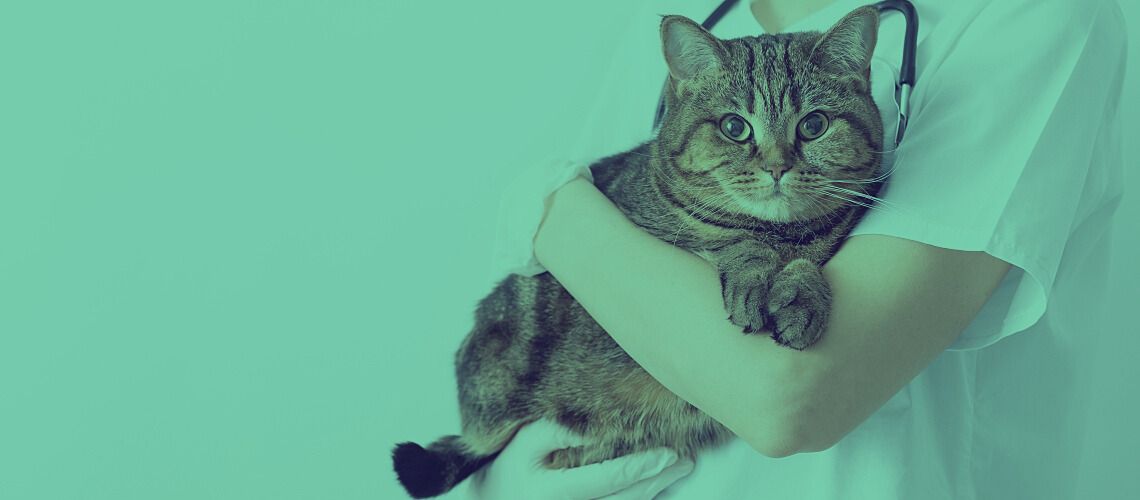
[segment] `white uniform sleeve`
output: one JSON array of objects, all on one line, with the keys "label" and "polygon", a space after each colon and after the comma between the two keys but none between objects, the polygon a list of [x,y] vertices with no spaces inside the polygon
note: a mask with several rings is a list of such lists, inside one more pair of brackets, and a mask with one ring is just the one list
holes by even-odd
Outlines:
[{"label": "white uniform sleeve", "polygon": [[615,24],[603,33],[593,34],[615,40],[609,61],[599,61],[592,73],[584,78],[592,88],[590,94],[573,113],[558,117],[555,132],[560,139],[545,157],[525,160],[526,166],[507,181],[499,198],[494,248],[489,269],[490,278],[496,281],[509,273],[533,276],[547,271],[533,255],[533,240],[545,211],[545,200],[553,191],[578,176],[593,182],[588,166],[598,159],[631,147],[639,140],[649,139],[652,109],[646,107],[640,115],[646,122],[643,128],[631,127],[613,117],[633,118],[620,113],[628,103],[629,84],[622,77],[632,61],[648,64],[638,53],[645,49],[644,44],[631,45],[631,41],[644,41],[656,33],[644,29],[646,21],[653,23],[653,17],[646,17],[650,2],[642,0],[614,7],[610,14],[627,20]]},{"label": "white uniform sleeve", "polygon": [[533,239],[544,212],[544,201],[551,192],[577,176],[593,181],[588,165],[601,158],[627,150],[651,138],[653,120],[660,91],[668,71],[661,49],[659,30],[662,14],[680,13],[695,18],[720,0],[677,0],[659,1],[635,0],[613,6],[608,13],[626,20],[618,23],[620,32],[604,34],[615,40],[611,58],[588,82],[594,89],[592,105],[581,110],[581,114],[563,119],[564,139],[544,158],[508,182],[500,199],[496,225],[495,243],[490,271],[493,278],[497,279],[507,272],[530,276],[544,273],[545,269],[533,256]]},{"label": "white uniform sleeve", "polygon": [[970,251],[984,251],[1015,266],[999,290],[950,350],[978,349],[1033,326],[1044,314],[1067,241],[1078,226],[1106,200],[1113,187],[1096,184],[1107,178],[1096,170],[1109,168],[1101,151],[1118,103],[1125,48],[1123,22],[1113,1],[1080,2],[1027,0],[991,2],[959,35],[950,52],[928,63],[918,80],[907,136],[897,151],[889,183],[882,197],[889,203],[867,215],[852,233],[890,235],[945,248]]},{"label": "white uniform sleeve", "polygon": [[544,273],[546,269],[534,257],[533,242],[545,210],[545,200],[553,191],[579,176],[593,182],[588,161],[579,161],[550,158],[526,170],[507,185],[500,199],[497,215],[496,232],[492,269],[498,279],[509,273],[532,276]]}]

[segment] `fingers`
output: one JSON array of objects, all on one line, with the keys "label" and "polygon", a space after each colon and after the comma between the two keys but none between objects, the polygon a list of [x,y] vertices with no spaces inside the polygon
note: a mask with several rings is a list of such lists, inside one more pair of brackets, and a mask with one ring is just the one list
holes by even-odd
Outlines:
[{"label": "fingers", "polygon": [[688,459],[681,459],[658,474],[639,481],[624,489],[618,491],[611,495],[603,497],[607,500],[642,500],[653,499],[661,492],[677,481],[691,473],[695,467],[695,463]]},{"label": "fingers", "polygon": [[627,488],[636,483],[659,474],[668,467],[677,462],[678,457],[674,451],[666,448],[658,448],[576,468],[553,471],[551,479],[565,489],[561,489],[574,498],[596,498],[606,496]]},{"label": "fingers", "polygon": [[521,427],[512,440],[511,446],[516,449],[527,450],[527,454],[530,458],[542,460],[550,451],[582,445],[584,442],[581,437],[564,427],[548,419],[539,419]]},{"label": "fingers", "polygon": [[522,493],[529,498],[597,498],[621,492],[620,499],[650,498],[692,471],[693,465],[690,460],[679,461],[676,452],[667,448],[658,448],[575,468],[553,470],[545,468],[542,462],[551,451],[583,445],[584,441],[581,436],[549,419],[541,419],[522,426],[496,460],[485,469],[474,474],[469,481],[469,491],[474,498],[505,498]]}]

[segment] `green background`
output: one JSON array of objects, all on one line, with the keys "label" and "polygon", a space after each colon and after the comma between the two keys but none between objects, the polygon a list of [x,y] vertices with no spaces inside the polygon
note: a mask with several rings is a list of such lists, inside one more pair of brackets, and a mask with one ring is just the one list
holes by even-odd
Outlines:
[{"label": "green background", "polygon": [[[590,82],[600,77],[634,6],[608,0],[559,2],[375,1],[16,2],[0,2],[0,499],[352,499],[399,497],[387,454],[397,440],[427,441],[458,429],[451,355],[471,324],[473,307],[491,286],[488,266],[500,186],[577,131],[573,119],[592,103]],[[1140,276],[1139,146],[1126,141],[1127,195],[1117,214],[1113,290],[1116,330],[1106,332],[1098,361],[1089,366],[1105,389],[1097,391],[1080,491],[1086,499],[1135,492],[1138,406],[1140,331],[1133,318]],[[1125,138],[1140,137],[1140,4],[1121,1],[1133,32],[1124,102]]]}]

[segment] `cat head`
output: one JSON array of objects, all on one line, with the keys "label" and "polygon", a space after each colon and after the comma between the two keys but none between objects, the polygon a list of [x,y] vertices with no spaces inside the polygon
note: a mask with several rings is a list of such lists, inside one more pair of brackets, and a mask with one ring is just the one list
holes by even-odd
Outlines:
[{"label": "cat head", "polygon": [[817,218],[865,199],[849,191],[865,193],[876,184],[882,149],[882,121],[870,93],[870,64],[878,27],[878,12],[872,7],[863,7],[848,14],[826,32],[790,33],[721,40],[683,16],[664,16],[661,25],[662,48],[670,72],[666,92],[667,111],[657,138],[660,156],[668,158],[668,172],[674,184],[689,190],[697,199],[715,199],[716,208],[772,221],[786,222]]}]

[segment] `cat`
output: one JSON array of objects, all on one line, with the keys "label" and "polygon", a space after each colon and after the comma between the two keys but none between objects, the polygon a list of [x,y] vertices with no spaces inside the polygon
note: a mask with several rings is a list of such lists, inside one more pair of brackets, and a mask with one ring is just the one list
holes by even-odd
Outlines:
[{"label": "cat", "polygon": [[[879,175],[883,124],[870,92],[870,59],[876,40],[879,13],[871,6],[850,12],[826,32],[785,33],[721,40],[683,16],[663,16],[661,27],[663,51],[669,70],[664,121],[655,137],[630,151],[600,159],[590,166],[597,187],[634,223],[658,238],[695,253],[716,266],[729,319],[747,335],[768,331],[777,343],[801,351],[819,338],[828,320],[831,293],[819,267],[829,259],[875,198],[886,175]],[[546,468],[570,468],[665,445],[688,457],[730,439],[731,431],[658,383],[632,360],[548,272],[531,277],[513,274],[500,281],[476,308],[476,324],[455,354],[463,435],[443,437],[425,448],[407,441],[393,449],[394,471],[410,495],[419,498],[440,495],[495,458],[521,425],[547,417],[583,436],[587,445],[554,451],[546,457]]]}]

